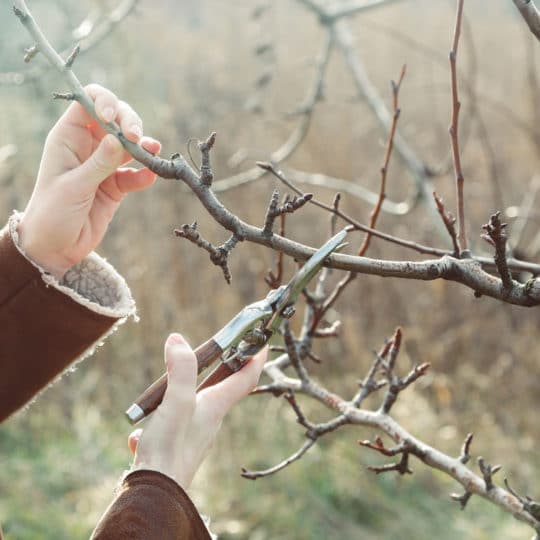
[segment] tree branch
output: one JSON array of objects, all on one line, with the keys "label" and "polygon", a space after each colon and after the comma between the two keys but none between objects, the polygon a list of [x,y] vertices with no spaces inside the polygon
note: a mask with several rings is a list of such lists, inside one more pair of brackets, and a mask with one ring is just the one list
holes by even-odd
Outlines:
[{"label": "tree branch", "polygon": [[459,113],[461,105],[459,101],[458,93],[457,72],[456,65],[459,41],[461,30],[461,25],[464,0],[458,0],[452,49],[449,56],[450,61],[451,81],[452,107],[452,113],[451,124],[449,130],[451,140],[453,160],[456,184],[457,214],[457,223],[458,225],[457,236],[460,252],[468,252],[465,224],[464,201],[463,190],[464,180],[461,163],[458,128],[459,128]]}]

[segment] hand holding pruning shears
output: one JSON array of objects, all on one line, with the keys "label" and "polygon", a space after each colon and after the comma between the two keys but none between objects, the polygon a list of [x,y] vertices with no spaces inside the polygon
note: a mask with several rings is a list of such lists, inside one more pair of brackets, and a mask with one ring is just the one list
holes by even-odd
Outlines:
[{"label": "hand holding pruning shears", "polygon": [[[149,469],[156,470],[171,477],[185,489],[189,486],[194,475],[209,450],[223,418],[235,403],[255,387],[266,360],[266,344],[278,330],[283,320],[292,316],[297,298],[322,266],[327,257],[341,246],[346,234],[343,230],[318,249],[293,277],[289,283],[269,292],[266,298],[245,307],[210,339],[193,351],[179,334],[170,335],[165,346],[166,373],[145,391],[126,412],[129,421],[134,424],[154,412],[143,430],[137,429],[129,436],[129,445],[135,456],[132,469]],[[218,358],[222,360],[211,374],[197,387],[197,375]]]},{"label": "hand holding pruning shears", "polygon": [[[221,362],[217,367],[198,387],[198,391],[218,383],[240,369],[247,361],[264,347],[274,333],[278,331],[283,320],[291,317],[295,313],[294,305],[299,295],[322,266],[325,260],[330,254],[341,246],[347,232],[343,230],[334,236],[312,255],[294,276],[289,283],[269,292],[265,299],[246,306],[218,332],[194,351],[198,362],[198,373],[200,373],[221,356]],[[153,384],[126,410],[126,417],[134,425],[156,409],[163,399],[167,386],[167,374],[165,374]]]}]

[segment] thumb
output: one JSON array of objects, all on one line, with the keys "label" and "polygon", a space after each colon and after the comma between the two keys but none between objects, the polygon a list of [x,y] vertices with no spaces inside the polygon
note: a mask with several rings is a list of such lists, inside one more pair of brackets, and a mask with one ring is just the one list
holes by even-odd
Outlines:
[{"label": "thumb", "polygon": [[174,333],[169,336],[165,345],[165,361],[167,369],[168,379],[168,386],[161,407],[170,408],[177,411],[188,410],[193,408],[195,404],[195,398],[197,375],[197,360],[194,353],[181,334]]},{"label": "thumb", "polygon": [[251,392],[257,383],[267,358],[268,352],[268,346],[260,351],[237,372],[213,386],[203,389],[200,393],[211,405],[223,418],[236,402],[237,402]]},{"label": "thumb", "polygon": [[90,157],[81,165],[73,171],[86,186],[96,187],[104,180],[118,169],[122,165],[124,154],[122,146],[119,140],[111,134],[107,134],[101,141],[99,145]]}]

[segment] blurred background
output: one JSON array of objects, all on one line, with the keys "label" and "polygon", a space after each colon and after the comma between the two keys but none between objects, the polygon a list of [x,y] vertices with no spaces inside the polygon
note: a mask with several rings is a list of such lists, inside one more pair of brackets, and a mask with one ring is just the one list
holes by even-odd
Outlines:
[{"label": "blurred background", "polygon": [[[266,295],[265,272],[276,263],[271,251],[243,243],[231,254],[232,286],[227,286],[219,269],[211,265],[206,253],[171,234],[174,228],[196,220],[203,235],[217,245],[227,238],[192,195],[179,184],[161,179],[151,190],[128,197],[100,250],[127,279],[138,305],[140,323],[127,323],[91,358],[73,370],[0,428],[0,519],[7,539],[85,539],[111,500],[119,478],[130,463],[124,408],[163,370],[162,348],[169,331],[181,331],[194,346],[205,340],[244,305]],[[74,65],[80,81],[102,83],[131,104],[145,121],[145,133],[163,141],[163,154],[187,153],[188,140],[219,133],[213,157],[216,182],[251,168],[256,160],[268,160],[304,119],[297,113],[311,87],[325,35],[317,18],[298,1],[139,0],[132,12],[111,28]],[[442,450],[457,456],[466,433],[475,432],[472,454],[502,465],[516,490],[540,498],[537,481],[539,427],[538,310],[508,306],[487,298],[475,299],[472,291],[454,283],[401,281],[360,275],[337,305],[335,316],[343,322],[341,337],[315,344],[323,364],[309,366],[314,376],[343,397],[352,396],[373,355],[398,324],[404,329],[404,344],[399,362],[404,373],[415,363],[432,362],[431,373],[401,395],[393,413],[413,435]],[[303,432],[287,404],[269,396],[247,398],[224,423],[219,439],[190,491],[200,510],[211,517],[214,531],[225,540],[299,539],[530,538],[530,530],[475,496],[463,513],[448,494],[462,489],[449,479],[413,460],[414,476],[374,475],[365,466],[384,462],[356,443],[376,435],[367,429],[345,428],[320,441],[304,458],[276,476],[254,482],[240,478],[240,467],[265,468],[280,461],[303,444]],[[461,88],[463,157],[469,234],[474,253],[491,253],[480,239],[481,227],[495,210],[503,210],[517,255],[534,261],[538,256],[538,216],[534,204],[540,145],[538,66],[540,49],[509,0],[467,0],[458,62]],[[384,103],[391,108],[391,79],[397,79],[403,63],[408,66],[400,97],[400,131],[422,161],[440,172],[425,188],[443,195],[449,209],[455,208],[453,174],[448,166],[450,105],[448,55],[453,34],[455,1],[407,0],[347,18],[355,52]],[[66,105],[50,100],[51,91],[65,91],[64,83],[37,58],[29,67],[22,64],[23,49],[32,43],[5,1],[0,9],[0,207],[5,221],[13,209],[23,210],[30,195],[46,135]],[[330,175],[377,192],[386,136],[370,107],[359,94],[339,50],[331,55],[321,97],[304,140],[282,167]],[[37,20],[59,51],[89,38],[122,2],[118,0],[29,1]],[[450,247],[422,200],[406,216],[381,215],[380,229],[435,247]],[[260,225],[276,180],[265,177],[219,194],[222,202],[247,222]],[[290,238],[319,246],[329,234],[329,216],[307,206],[286,221]],[[415,192],[408,167],[394,155],[388,175],[387,197],[395,201],[407,200]],[[420,260],[418,254],[374,239],[368,256]],[[342,209],[367,223],[371,206],[352,194],[343,193]],[[324,202],[331,203],[336,190],[303,185]],[[308,402],[301,402],[312,421],[327,418],[328,413]],[[527,221],[521,220],[526,202],[532,205]],[[352,250],[362,241],[351,236]],[[296,268],[287,262],[286,277]]]}]

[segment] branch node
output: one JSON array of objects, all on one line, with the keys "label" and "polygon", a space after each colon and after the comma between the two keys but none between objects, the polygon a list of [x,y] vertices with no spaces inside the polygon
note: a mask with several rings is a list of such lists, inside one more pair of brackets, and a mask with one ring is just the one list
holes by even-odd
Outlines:
[{"label": "branch node", "polygon": [[460,251],[457,239],[457,234],[455,228],[456,219],[450,211],[446,211],[443,200],[438,195],[434,190],[433,195],[438,211],[445,226],[451,238],[453,247],[453,256],[457,258],[460,256]]},{"label": "branch node", "polygon": [[203,185],[207,186],[211,186],[214,178],[210,160],[210,152],[214,145],[217,136],[216,132],[212,132],[206,140],[206,141],[198,141],[198,147],[201,152],[202,158],[200,172],[200,181]]},{"label": "branch node", "polygon": [[495,263],[503,284],[503,288],[509,290],[512,286],[512,276],[508,267],[506,252],[507,235],[506,233],[507,223],[502,223],[500,219],[500,211],[490,216],[490,221],[481,228],[487,232],[480,236],[495,248]]},{"label": "branch node", "polygon": [[25,13],[17,7],[15,6],[13,6],[13,10],[15,15],[19,18],[19,20],[23,23],[27,20],[28,16],[29,15]]},{"label": "branch node", "polygon": [[240,240],[240,237],[234,234],[221,246],[216,247],[209,242],[202,238],[197,229],[197,221],[189,225],[184,223],[180,229],[175,229],[174,234],[179,237],[185,238],[209,253],[210,259],[214,265],[221,267],[226,281],[230,285],[232,277],[228,265],[228,255]]},{"label": "branch node", "polygon": [[400,454],[401,458],[399,462],[380,466],[368,466],[368,470],[375,472],[377,474],[395,471],[401,475],[413,473],[408,464],[410,450],[408,444],[404,442],[395,447],[391,448],[386,448],[380,436],[376,436],[374,444],[370,440],[358,441],[359,444],[375,451],[385,456],[391,457]]},{"label": "branch node", "polygon": [[39,53],[39,49],[37,45],[32,45],[34,46],[29,47],[24,50],[25,53],[24,58],[24,63],[28,63]]},{"label": "branch node", "polygon": [[65,68],[70,69],[80,52],[80,46],[81,45],[77,44],[66,60],[65,63]]},{"label": "branch node", "polygon": [[485,462],[484,457],[478,457],[478,463],[479,467],[484,479],[486,490],[489,491],[494,488],[493,480],[493,476],[501,469],[501,465],[493,466]]},{"label": "branch node", "polygon": [[77,97],[74,93],[70,92],[64,92],[66,93],[58,92],[53,92],[51,97],[55,100],[60,100],[73,101],[77,99]]}]

